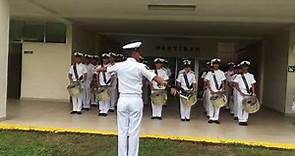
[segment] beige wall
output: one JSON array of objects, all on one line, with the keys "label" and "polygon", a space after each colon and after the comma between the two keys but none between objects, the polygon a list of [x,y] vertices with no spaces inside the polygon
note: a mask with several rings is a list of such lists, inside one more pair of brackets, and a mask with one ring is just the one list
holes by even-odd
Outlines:
[{"label": "beige wall", "polygon": [[8,55],[8,51],[9,31],[9,6],[6,0],[0,0],[0,35],[1,33],[0,42],[0,120],[5,119],[6,115],[6,106],[7,88],[7,81]]},{"label": "beige wall", "polygon": [[[21,97],[22,99],[26,98],[47,99],[65,100],[68,99],[68,94],[66,88],[68,82],[67,75],[70,64],[71,49],[70,45],[65,44],[33,43],[23,43],[22,73]],[[24,54],[24,51],[33,51],[33,54]]]},{"label": "beige wall", "polygon": [[287,30],[286,32],[282,32],[274,35],[266,39],[265,44],[265,49],[264,56],[265,60],[264,69],[264,89],[263,87],[264,92],[263,97],[264,95],[264,100],[263,105],[264,105],[275,110],[283,113],[285,112],[286,94],[286,89],[287,71],[288,53],[289,37],[289,33]]},{"label": "beige wall", "polygon": [[[294,96],[295,96],[295,73],[287,73],[287,82],[286,97],[286,101],[285,110],[287,115],[290,114],[295,114],[295,112],[291,109]],[[289,49],[289,52],[288,65],[292,65],[293,67],[295,64],[295,28],[291,28],[290,31]]]}]

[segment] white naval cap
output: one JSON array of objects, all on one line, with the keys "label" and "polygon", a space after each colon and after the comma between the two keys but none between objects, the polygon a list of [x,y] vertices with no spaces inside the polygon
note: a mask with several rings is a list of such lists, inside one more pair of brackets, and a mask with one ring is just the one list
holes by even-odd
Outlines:
[{"label": "white naval cap", "polygon": [[140,47],[142,44],[142,42],[134,42],[127,44],[122,47],[123,49],[127,50],[136,49],[140,48]]},{"label": "white naval cap", "polygon": [[79,57],[83,57],[83,53],[77,52],[76,53],[75,51],[74,56]]},{"label": "white naval cap", "polygon": [[110,57],[116,57],[117,55],[117,54],[113,52],[110,52],[108,53]]},{"label": "white naval cap", "polygon": [[154,63],[163,63],[163,59],[159,58],[155,58],[154,61]]},{"label": "white naval cap", "polygon": [[219,63],[218,64],[222,61],[221,60],[220,58],[213,58],[212,60],[211,58],[211,62],[210,60],[211,64]]},{"label": "white naval cap", "polygon": [[111,55],[107,53],[103,53],[101,56],[101,58],[105,59],[103,58],[109,58],[110,56]]},{"label": "white naval cap", "polygon": [[93,58],[98,59],[100,57],[98,55],[94,55]]},{"label": "white naval cap", "polygon": [[228,62],[227,65],[230,66],[235,66],[235,63],[233,62]]},{"label": "white naval cap", "polygon": [[250,66],[252,64],[248,61],[242,61],[240,64],[240,66]]},{"label": "white naval cap", "polygon": [[192,63],[192,61],[187,59],[183,60],[183,65],[186,66],[190,66]]}]

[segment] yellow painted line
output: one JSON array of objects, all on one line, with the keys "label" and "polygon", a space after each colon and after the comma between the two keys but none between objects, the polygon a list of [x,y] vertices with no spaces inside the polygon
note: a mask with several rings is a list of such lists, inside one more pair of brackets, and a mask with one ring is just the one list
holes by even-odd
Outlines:
[{"label": "yellow painted line", "polygon": [[[272,143],[268,142],[252,141],[246,141],[238,140],[224,139],[214,138],[198,137],[178,136],[174,136],[152,135],[141,135],[141,138],[150,139],[157,139],[166,140],[179,141],[196,142],[203,143],[224,144],[235,144],[249,146],[259,147],[272,148],[290,150],[295,150],[295,144],[288,144]],[[58,133],[70,133],[91,134],[99,135],[112,136],[117,136],[117,132],[107,131],[90,130],[76,129],[54,128],[48,128],[40,127],[28,126],[9,124],[0,124],[0,130],[8,130],[29,131],[43,132]]]}]

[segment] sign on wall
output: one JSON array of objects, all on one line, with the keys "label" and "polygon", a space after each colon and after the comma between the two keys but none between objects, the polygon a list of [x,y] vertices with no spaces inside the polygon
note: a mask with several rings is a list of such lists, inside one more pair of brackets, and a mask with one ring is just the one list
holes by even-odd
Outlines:
[{"label": "sign on wall", "polygon": [[288,66],[288,72],[292,72],[295,73],[295,65],[291,66]]}]

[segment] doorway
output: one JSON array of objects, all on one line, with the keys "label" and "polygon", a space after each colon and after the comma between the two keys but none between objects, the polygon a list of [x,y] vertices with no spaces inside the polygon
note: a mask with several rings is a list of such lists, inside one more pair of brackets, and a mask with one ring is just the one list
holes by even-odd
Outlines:
[{"label": "doorway", "polygon": [[20,99],[21,93],[21,74],[22,68],[21,70],[22,64],[22,44],[20,43],[10,43],[9,46],[8,66],[8,80],[7,93],[7,97],[11,99]]}]

